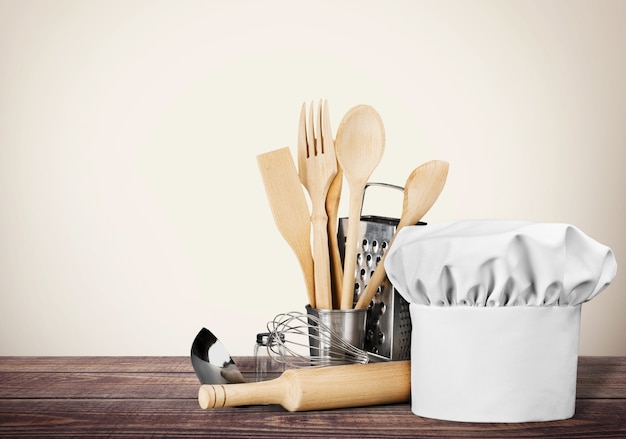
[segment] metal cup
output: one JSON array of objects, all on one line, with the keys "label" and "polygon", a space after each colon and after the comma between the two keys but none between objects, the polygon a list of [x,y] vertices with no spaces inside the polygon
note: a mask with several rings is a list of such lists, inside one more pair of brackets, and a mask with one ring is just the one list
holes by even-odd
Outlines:
[{"label": "metal cup", "polygon": [[350,309],[346,310],[328,309],[316,309],[307,304],[306,309],[307,315],[314,317],[309,319],[309,331],[310,355],[315,358],[328,359],[328,364],[334,364],[342,362],[349,363],[355,362],[353,353],[344,347],[345,342],[360,350],[364,349],[365,336],[366,330],[367,309]]}]

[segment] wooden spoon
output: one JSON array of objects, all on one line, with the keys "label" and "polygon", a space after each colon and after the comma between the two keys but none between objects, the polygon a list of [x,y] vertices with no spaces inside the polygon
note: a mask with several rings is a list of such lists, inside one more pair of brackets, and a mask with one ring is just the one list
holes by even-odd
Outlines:
[{"label": "wooden spoon", "polygon": [[275,222],[281,234],[296,254],[302,270],[306,286],[309,304],[315,308],[314,271],[311,244],[311,226],[309,209],[301,183],[292,157],[289,148],[285,147],[277,150],[258,155],[257,162],[264,184],[266,193]]},{"label": "wooden spoon", "polygon": [[[434,160],[423,164],[414,170],[409,176],[405,184],[402,215],[390,244],[393,244],[393,240],[400,229],[406,226],[417,224],[420,220],[432,206],[439,196],[446,182],[449,166],[445,161]],[[386,252],[379,261],[373,274],[355,306],[356,309],[367,307],[386,276],[386,271],[384,267]]]},{"label": "wooden spoon", "polygon": [[335,144],[337,159],[342,169],[350,190],[347,235],[344,258],[343,277],[341,292],[341,309],[351,309],[353,303],[357,246],[362,196],[366,184],[370,176],[382,158],[385,144],[385,132],[381,118],[375,109],[367,105],[359,105],[349,110],[341,121],[336,134]]}]

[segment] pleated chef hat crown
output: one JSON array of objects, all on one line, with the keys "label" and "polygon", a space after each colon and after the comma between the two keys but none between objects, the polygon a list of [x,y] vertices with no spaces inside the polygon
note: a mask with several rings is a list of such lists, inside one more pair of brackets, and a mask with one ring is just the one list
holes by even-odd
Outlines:
[{"label": "pleated chef hat crown", "polygon": [[573,226],[565,224],[493,220],[471,220],[416,227],[405,227],[399,231],[386,257],[385,266],[389,278],[396,289],[408,302],[436,306],[462,305],[483,306],[558,306],[578,305],[591,299],[610,284],[616,273],[616,261],[610,248],[595,241]]}]

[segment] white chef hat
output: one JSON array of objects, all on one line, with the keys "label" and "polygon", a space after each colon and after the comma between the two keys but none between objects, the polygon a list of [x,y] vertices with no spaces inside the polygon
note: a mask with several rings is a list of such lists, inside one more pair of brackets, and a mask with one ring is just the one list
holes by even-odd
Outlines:
[{"label": "white chef hat", "polygon": [[595,241],[572,225],[498,220],[468,220],[416,227],[406,227],[399,231],[386,257],[385,268],[394,287],[410,304],[412,327],[411,353],[412,369],[412,410],[418,415],[442,419],[483,422],[517,422],[565,419],[574,415],[576,375],[581,304],[591,299],[610,284],[616,273],[616,262],[611,249]]}]

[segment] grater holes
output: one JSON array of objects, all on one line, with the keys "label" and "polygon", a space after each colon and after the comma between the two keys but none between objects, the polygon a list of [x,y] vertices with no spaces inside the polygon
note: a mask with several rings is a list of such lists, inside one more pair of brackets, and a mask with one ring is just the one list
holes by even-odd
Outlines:
[{"label": "grater holes", "polygon": [[[364,342],[364,349],[394,360],[410,358],[411,325],[408,310],[408,305],[397,293],[389,281],[387,279],[375,290],[375,294],[368,306]],[[397,230],[388,224],[362,218],[356,247],[357,259],[357,264],[354,271],[354,300],[361,298],[367,285],[371,280],[371,274],[382,261],[385,254],[390,250],[392,243],[392,237]],[[340,242],[345,244],[339,251],[345,256],[345,245],[348,237],[344,233],[347,219],[341,219],[338,231]],[[381,334],[383,339],[378,339]]]},{"label": "grater holes", "polygon": [[370,250],[369,249],[369,241],[367,239],[363,239],[362,242],[362,247],[364,251]]}]

